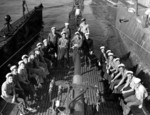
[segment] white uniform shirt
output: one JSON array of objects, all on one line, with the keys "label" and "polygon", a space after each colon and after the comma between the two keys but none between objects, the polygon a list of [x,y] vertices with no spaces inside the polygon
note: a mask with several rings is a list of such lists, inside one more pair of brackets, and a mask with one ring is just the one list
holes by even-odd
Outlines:
[{"label": "white uniform shirt", "polygon": [[60,38],[58,42],[59,47],[62,48],[66,48],[67,46],[68,40],[63,38]]},{"label": "white uniform shirt", "polygon": [[9,98],[7,97],[11,94],[13,94],[14,87],[14,83],[8,83],[6,80],[2,85],[1,89],[2,95],[1,93],[2,97],[4,97]]},{"label": "white uniform shirt", "polygon": [[82,31],[85,35],[85,33],[89,33],[89,26],[90,25],[81,23],[80,25],[81,33]]},{"label": "white uniform shirt", "polygon": [[133,76],[132,80],[131,78],[130,87],[133,89],[135,89],[135,83],[136,79],[140,79]]},{"label": "white uniform shirt", "polygon": [[145,88],[141,83],[139,87],[135,89],[135,94],[137,99],[141,101],[142,104],[143,101],[141,100],[144,100],[148,95],[148,94]]}]

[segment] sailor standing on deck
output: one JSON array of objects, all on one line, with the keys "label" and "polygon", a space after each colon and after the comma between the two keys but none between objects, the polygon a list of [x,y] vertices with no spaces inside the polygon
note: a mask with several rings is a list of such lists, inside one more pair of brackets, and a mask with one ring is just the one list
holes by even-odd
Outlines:
[{"label": "sailor standing on deck", "polygon": [[83,41],[83,40],[79,32],[75,32],[75,34],[72,40],[71,41],[71,46],[73,47],[71,47],[73,50],[73,61],[74,63],[75,59],[76,54],[81,48]]},{"label": "sailor standing on deck", "polygon": [[[58,47],[57,49],[58,40],[61,36],[57,33],[56,32],[56,27],[52,27],[51,30],[51,31],[48,36],[48,40],[50,43],[52,48],[53,47],[54,47],[55,51],[56,55],[57,53],[57,51]],[[54,46],[52,46],[52,45],[53,45]]]},{"label": "sailor standing on deck", "polygon": [[66,34],[66,38],[68,41],[67,54],[67,59],[69,63],[69,55],[70,45],[71,35],[70,31],[71,33],[69,26],[69,22],[68,24],[66,21],[65,26],[62,31],[64,31]]},{"label": "sailor standing on deck", "polygon": [[93,40],[89,38],[89,33],[86,33],[85,36],[86,39],[83,40],[83,45],[82,46],[84,55],[85,63],[86,66],[91,66],[91,57],[93,53]]},{"label": "sailor standing on deck", "polygon": [[66,33],[66,39],[69,40],[70,38],[70,32],[69,23],[67,22],[66,21],[65,26],[62,31]]},{"label": "sailor standing on deck", "polygon": [[85,34],[88,33],[89,33],[89,26],[86,22],[86,19],[84,17],[82,20],[81,18],[81,23],[79,27],[78,31],[80,31],[83,37],[84,38],[85,38]]},{"label": "sailor standing on deck", "polygon": [[[63,67],[66,63],[67,65],[67,52],[68,44],[68,40],[66,38],[66,33],[64,31],[61,33],[62,37],[58,40],[58,61],[61,63],[62,61],[63,63]],[[60,65],[61,65],[61,64],[60,64]]]}]

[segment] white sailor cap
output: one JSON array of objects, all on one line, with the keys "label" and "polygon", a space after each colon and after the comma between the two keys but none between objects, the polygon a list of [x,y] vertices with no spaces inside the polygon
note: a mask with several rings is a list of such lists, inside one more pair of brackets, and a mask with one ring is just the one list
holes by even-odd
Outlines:
[{"label": "white sailor cap", "polygon": [[133,75],[133,71],[127,71],[126,74],[130,74]]},{"label": "white sailor cap", "polygon": [[39,50],[35,50],[35,54],[39,55],[40,53],[40,51]]},{"label": "white sailor cap", "polygon": [[19,65],[25,62],[22,61],[22,60],[18,62],[18,66]]},{"label": "white sailor cap", "polygon": [[85,33],[85,35],[89,35],[89,33]]},{"label": "white sailor cap", "polygon": [[38,47],[42,45],[42,43],[41,42],[37,43],[36,47],[37,46]]},{"label": "white sailor cap", "polygon": [[12,73],[7,73],[6,76],[7,79],[9,77],[12,76]]},{"label": "white sailor cap", "polygon": [[66,26],[70,24],[68,23],[67,21],[65,24]]},{"label": "white sailor cap", "polygon": [[46,40],[48,39],[45,39],[44,38],[43,43],[48,41]]},{"label": "white sailor cap", "polygon": [[114,54],[112,53],[108,53],[108,56],[114,56]]},{"label": "white sailor cap", "polygon": [[78,30],[76,33],[75,31],[75,35],[79,34]]},{"label": "white sailor cap", "polygon": [[123,67],[124,67],[126,66],[122,63],[118,65],[118,68]]},{"label": "white sailor cap", "polygon": [[10,67],[10,70],[13,71],[13,70],[18,68],[16,67],[18,66],[14,65]]},{"label": "white sailor cap", "polygon": [[35,58],[34,54],[30,54],[29,58],[32,59],[34,59]]},{"label": "white sailor cap", "polygon": [[111,51],[112,50],[107,50],[106,53],[110,53]]},{"label": "white sailor cap", "polygon": [[141,79],[135,77],[134,79],[133,79],[135,84],[137,84],[141,82]]},{"label": "white sailor cap", "polygon": [[56,29],[56,27],[51,27],[51,30]]},{"label": "white sailor cap", "polygon": [[21,59],[24,60],[22,59],[27,58],[29,57],[25,54],[26,55],[23,55]]},{"label": "white sailor cap", "polygon": [[100,49],[105,49],[105,46],[101,46]]},{"label": "white sailor cap", "polygon": [[120,58],[115,58],[114,61],[120,61]]},{"label": "white sailor cap", "polygon": [[62,30],[61,35],[66,34],[66,33],[67,32],[63,31]]},{"label": "white sailor cap", "polygon": [[133,8],[128,8],[128,12],[133,13],[135,13],[137,11]]},{"label": "white sailor cap", "polygon": [[81,21],[86,21],[86,19],[84,18],[82,18]]}]

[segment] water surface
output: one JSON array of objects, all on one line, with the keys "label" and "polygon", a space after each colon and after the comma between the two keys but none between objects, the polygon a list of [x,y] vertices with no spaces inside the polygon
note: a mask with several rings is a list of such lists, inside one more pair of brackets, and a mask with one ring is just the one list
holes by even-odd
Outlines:
[{"label": "water surface", "polygon": [[[74,0],[26,0],[28,7],[29,10],[32,10],[33,8],[41,3],[42,3],[44,7],[43,14],[43,19],[46,29],[49,26],[55,25],[58,26],[64,22],[68,20],[68,14],[72,7],[72,1]],[[4,20],[5,15],[8,14],[11,16],[12,20],[12,22],[17,20],[18,19],[22,16],[22,0],[0,0],[0,29],[2,29],[4,25],[5,21]]]}]

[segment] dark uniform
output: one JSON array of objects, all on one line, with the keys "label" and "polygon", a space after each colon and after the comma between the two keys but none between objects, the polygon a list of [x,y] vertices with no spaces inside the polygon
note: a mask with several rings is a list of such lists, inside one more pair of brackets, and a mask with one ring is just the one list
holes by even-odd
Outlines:
[{"label": "dark uniform", "polygon": [[[80,50],[83,43],[83,42],[82,38],[81,38],[79,33],[77,32],[76,32],[74,37],[71,41],[71,43],[73,50],[73,62],[75,62],[75,58],[77,53],[79,53]],[[78,35],[77,36],[77,34],[78,34]]]},{"label": "dark uniform", "polygon": [[90,65],[91,63],[91,55],[93,55],[89,53],[92,52],[93,52],[93,40],[89,38],[90,39],[84,39],[83,41],[83,45],[82,46],[84,55],[85,63],[86,65]]},{"label": "dark uniform", "polygon": [[101,69],[101,77],[104,77],[104,74],[106,70],[106,60],[107,58],[105,52],[103,54],[100,50],[99,59],[99,61],[101,65],[97,67],[100,67],[97,69]]},{"label": "dark uniform", "polygon": [[[67,39],[62,37],[62,38],[59,39],[58,44],[58,61],[61,63],[59,64],[63,64],[63,66],[68,63],[67,62],[66,59],[67,61],[67,54],[68,40]],[[62,63],[62,62],[63,62],[64,63]]]},{"label": "dark uniform", "polygon": [[54,36],[52,33],[49,33],[49,34],[48,38],[50,43],[54,45],[51,45],[51,47],[54,47],[56,54],[57,52],[58,47],[57,49],[58,40],[61,36],[57,33],[56,32]]},{"label": "dark uniform", "polygon": [[[69,64],[69,55],[70,47],[71,33],[70,28],[68,27],[64,27],[66,28],[63,28],[62,32],[63,30],[66,34],[66,38],[68,41],[67,54],[67,59]],[[70,23],[65,23],[65,26],[67,26],[68,25],[69,26],[69,24]]]}]

